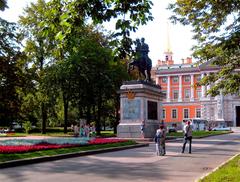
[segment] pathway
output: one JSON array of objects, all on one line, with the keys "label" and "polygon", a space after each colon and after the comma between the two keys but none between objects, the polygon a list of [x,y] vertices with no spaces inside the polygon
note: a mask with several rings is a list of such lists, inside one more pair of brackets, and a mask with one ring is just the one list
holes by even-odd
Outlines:
[{"label": "pathway", "polygon": [[213,169],[236,154],[240,152],[240,133],[235,133],[231,134],[215,136],[202,139],[197,139],[193,140],[193,145],[192,154],[180,154],[182,141],[172,141],[167,143],[167,155],[163,157],[155,155],[155,146],[152,142],[149,147],[146,147],[106,153],[73,158],[66,159],[29,165],[3,169],[0,170],[0,181],[7,182],[42,182],[46,181],[57,182],[73,182],[78,181],[91,182],[95,181],[100,182],[153,182],[157,181],[170,182],[192,182]]}]

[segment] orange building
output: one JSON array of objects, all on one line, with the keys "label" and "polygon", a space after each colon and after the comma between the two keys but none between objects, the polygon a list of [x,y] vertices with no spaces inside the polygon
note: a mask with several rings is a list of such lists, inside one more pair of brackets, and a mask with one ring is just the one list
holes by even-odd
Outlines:
[{"label": "orange building", "polygon": [[156,67],[153,68],[154,74],[154,79],[161,87],[166,96],[162,104],[163,104],[162,116],[161,116],[167,125],[175,124],[179,126],[179,129],[182,125],[182,121],[184,120],[197,118],[206,120],[211,121],[217,125],[224,123],[233,126],[240,126],[240,98],[232,95],[223,96],[222,94],[213,98],[206,94],[206,92],[211,86],[195,86],[204,76],[218,71],[218,67],[210,65],[209,63],[205,63],[199,66],[197,66],[193,63],[191,58],[183,59],[181,64],[174,64],[172,57],[173,54],[170,49],[166,49],[168,50],[164,53],[165,57],[164,61],[159,60]]}]

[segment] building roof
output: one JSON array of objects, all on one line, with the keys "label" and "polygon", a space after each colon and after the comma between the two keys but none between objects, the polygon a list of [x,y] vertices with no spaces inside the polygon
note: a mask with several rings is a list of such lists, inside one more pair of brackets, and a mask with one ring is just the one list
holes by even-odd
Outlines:
[{"label": "building roof", "polygon": [[175,65],[171,65],[159,66],[157,69],[156,74],[167,74],[180,73],[193,72],[197,72],[199,71],[199,67],[197,67],[193,64],[173,64]]},{"label": "building roof", "polygon": [[162,65],[157,67],[156,74],[173,74],[184,73],[199,72],[209,70],[218,70],[219,68],[219,66],[215,65],[212,64],[212,61],[208,61],[198,65],[193,63],[191,64],[180,64],[166,65]]}]

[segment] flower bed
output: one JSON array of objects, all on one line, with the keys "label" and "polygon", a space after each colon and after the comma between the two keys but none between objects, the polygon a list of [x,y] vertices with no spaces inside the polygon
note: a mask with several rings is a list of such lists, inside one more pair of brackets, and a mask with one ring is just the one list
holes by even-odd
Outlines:
[{"label": "flower bed", "polygon": [[128,140],[116,139],[96,138],[89,139],[83,138],[75,139],[77,138],[51,138],[53,139],[37,140],[28,140],[20,139],[1,141],[0,148],[0,153],[6,153],[4,154],[11,153],[20,153],[36,151],[42,150],[55,149],[63,148],[76,147],[84,146],[89,145],[105,144],[110,143],[114,143],[125,142]]}]

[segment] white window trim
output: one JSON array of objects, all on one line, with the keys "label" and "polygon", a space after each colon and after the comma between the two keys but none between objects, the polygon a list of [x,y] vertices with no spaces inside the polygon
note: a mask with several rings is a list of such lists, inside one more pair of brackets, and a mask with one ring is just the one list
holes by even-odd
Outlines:
[{"label": "white window trim", "polygon": [[[171,110],[171,118],[173,119],[177,119],[178,117],[178,109],[174,108]],[[176,118],[173,118],[173,110],[176,110]]]},{"label": "white window trim", "polygon": [[[197,98],[201,98],[202,93],[200,89],[198,89],[197,91],[196,89],[196,94]],[[200,92],[199,96],[198,93],[198,92]]]},{"label": "white window trim", "polygon": [[199,82],[200,82],[201,78],[201,75],[196,75],[196,81]]},{"label": "white window trim", "polygon": [[[189,119],[189,113],[190,115],[189,111],[189,108],[183,108],[183,119]],[[188,110],[188,118],[185,118],[184,110]]]},{"label": "white window trim", "polygon": [[[173,76],[173,84],[174,83],[178,83],[179,81],[179,80],[178,76]],[[177,80],[174,79],[175,77]]]},{"label": "white window trim", "polygon": [[[197,118],[201,118],[201,110],[200,108],[196,108],[195,111],[195,117]],[[200,117],[197,117],[197,111],[199,111],[200,113]]]},{"label": "white window trim", "polygon": [[[162,83],[167,83],[167,77],[163,76],[165,77],[162,77]],[[164,80],[165,80],[165,81],[164,82]]]},{"label": "white window trim", "polygon": [[[175,90],[171,91],[173,92],[173,99],[176,100],[179,98],[179,90]],[[174,94],[176,91],[177,95],[177,98],[174,98]]]},{"label": "white window trim", "polygon": [[[189,75],[185,75],[184,78],[184,82],[189,83],[191,81],[191,77]],[[186,79],[186,78],[188,78],[187,82]]]},{"label": "white window trim", "polygon": [[[191,98],[191,94],[190,89],[188,89],[184,89],[184,98],[186,99],[190,99]],[[189,97],[186,97],[186,91],[188,90],[189,94]]]},{"label": "white window trim", "polygon": [[[166,113],[166,109],[162,109],[162,115],[162,119],[166,119]],[[163,115],[164,112],[165,114]]]}]

